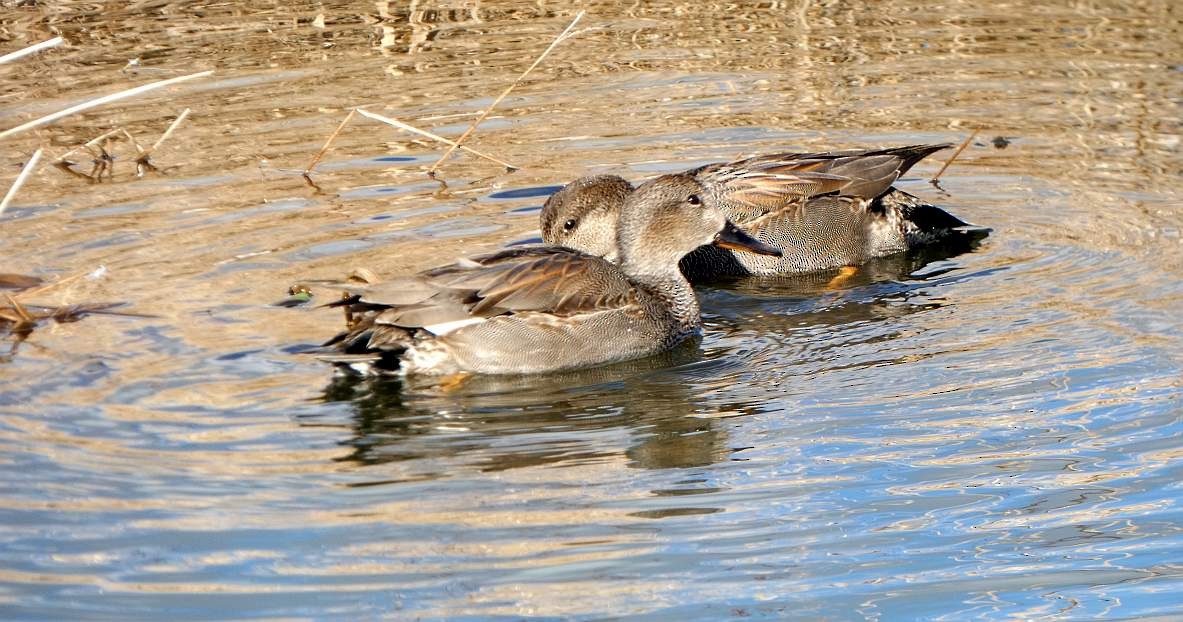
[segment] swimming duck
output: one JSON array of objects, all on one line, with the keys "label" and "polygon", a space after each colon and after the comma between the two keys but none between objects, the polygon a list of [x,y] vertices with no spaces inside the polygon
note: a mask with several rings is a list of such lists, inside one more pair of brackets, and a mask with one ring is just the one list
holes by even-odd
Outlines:
[{"label": "swimming duck", "polygon": [[661,176],[630,190],[617,211],[615,237],[616,263],[570,248],[537,246],[508,249],[385,283],[333,304],[361,317],[326,344],[337,351],[326,358],[365,373],[383,373],[448,375],[469,373],[522,374],[566,370],[643,357],[666,350],[702,330],[696,294],[678,269],[678,261],[704,244],[777,256],[780,250],[753,239],[727,220],[720,208],[707,202],[707,191],[691,174]]},{"label": "swimming duck", "polygon": [[[856,266],[871,258],[892,254],[959,235],[966,223],[915,196],[893,187],[893,183],[922,158],[952,145],[934,144],[871,150],[771,154],[731,162],[710,164],[685,172],[704,186],[707,200],[721,206],[728,218],[758,239],[784,250],[779,258],[736,253],[707,246],[688,255],[681,263],[684,274],[693,282],[720,277],[804,273],[845,266]],[[578,179],[548,198],[539,217],[545,243],[573,248],[615,260],[613,228],[616,215],[632,186],[618,176],[602,175]]]}]

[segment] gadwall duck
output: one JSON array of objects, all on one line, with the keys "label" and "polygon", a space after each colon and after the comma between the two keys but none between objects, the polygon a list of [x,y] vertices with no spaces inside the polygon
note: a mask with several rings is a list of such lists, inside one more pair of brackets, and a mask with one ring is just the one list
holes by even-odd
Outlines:
[{"label": "gadwall duck", "polygon": [[680,272],[677,264],[686,254],[705,244],[778,256],[780,250],[753,239],[728,221],[722,210],[708,202],[706,189],[691,175],[668,175],[652,180],[630,191],[619,209],[616,230],[617,264],[570,248],[533,246],[505,250],[385,283],[336,302],[357,320],[326,344],[336,351],[324,357],[360,372],[445,375],[469,373],[496,374],[540,373],[593,366],[648,356],[670,348],[702,330],[699,306],[693,289]]},{"label": "gadwall duck", "polygon": [[[681,263],[684,274],[694,282],[720,277],[804,273],[860,264],[871,258],[888,255],[961,235],[969,225],[943,210],[891,185],[921,159],[951,145],[935,144],[872,150],[772,154],[725,163],[710,164],[685,172],[703,185],[708,200],[721,206],[728,218],[763,242],[783,249],[779,258],[732,253],[722,249],[706,247],[689,254]],[[548,198],[540,215],[543,240],[549,244],[569,247],[616,260],[613,230],[616,216],[632,188],[628,181],[609,174],[578,179]]]}]

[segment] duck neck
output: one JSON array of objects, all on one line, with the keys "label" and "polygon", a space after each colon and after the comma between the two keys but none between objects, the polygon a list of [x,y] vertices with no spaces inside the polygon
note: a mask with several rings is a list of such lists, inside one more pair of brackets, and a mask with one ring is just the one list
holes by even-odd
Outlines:
[{"label": "duck neck", "polygon": [[634,282],[643,286],[663,302],[663,306],[685,330],[696,330],[701,327],[700,307],[694,290],[675,265],[672,273],[667,272],[657,273],[630,270],[627,262],[621,266]]}]

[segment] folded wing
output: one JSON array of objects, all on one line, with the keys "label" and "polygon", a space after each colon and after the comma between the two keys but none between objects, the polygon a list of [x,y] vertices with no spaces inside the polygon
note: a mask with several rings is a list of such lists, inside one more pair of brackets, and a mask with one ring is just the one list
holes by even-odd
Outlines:
[{"label": "folded wing", "polygon": [[600,258],[567,249],[550,247],[524,247],[466,260],[409,277],[383,282],[360,290],[330,306],[344,306],[358,316],[351,327],[324,345],[336,345],[349,354],[403,350],[422,332],[440,335],[497,316],[536,312],[561,318],[596,311],[626,307],[635,303],[637,292],[618,267]]}]

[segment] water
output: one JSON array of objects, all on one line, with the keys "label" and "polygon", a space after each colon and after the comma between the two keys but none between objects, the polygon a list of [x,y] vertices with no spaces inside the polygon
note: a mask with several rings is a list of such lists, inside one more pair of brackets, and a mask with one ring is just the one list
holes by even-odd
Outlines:
[{"label": "water", "polygon": [[[913,1],[854,5],[790,1],[749,8],[675,3],[590,4],[578,36],[562,44],[480,127],[470,145],[523,167],[514,173],[463,154],[447,162],[437,182],[422,175],[442,151],[436,144],[355,118],[314,174],[319,193],[298,176],[348,109],[356,105],[455,137],[573,18],[569,9],[522,2],[396,6],[390,3],[140,3],[131,8],[60,2],[4,10],[5,52],[62,33],[71,45],[0,67],[0,128],[129,86],[209,68],[214,77],[86,113],[0,143],[5,188],[35,147],[53,157],[117,125],[149,145],[185,106],[194,114],[152,159],[166,174],[136,179],[127,144],[117,144],[114,180],[93,185],[44,164],[1,218],[3,272],[72,279],[25,300],[45,304],[122,301],[143,318],[94,314],[75,323],[39,325],[0,367],[0,618],[16,620],[427,619],[1176,619],[1183,616],[1183,514],[1183,389],[1180,112],[1183,88],[1183,37],[1175,3],[1075,2],[1033,7]],[[981,133],[934,187],[926,183],[946,155],[922,163],[899,185],[994,233],[965,255],[884,259],[834,287],[830,275],[703,287],[705,339],[656,359],[551,377],[475,380],[449,392],[420,383],[344,381],[298,350],[332,335],[342,320],[332,309],[273,307],[293,282],[310,282],[320,302],[337,294],[319,283],[358,268],[397,275],[537,236],[537,209],[555,186],[593,170],[637,178],[749,153],[963,140],[975,128]]]}]

